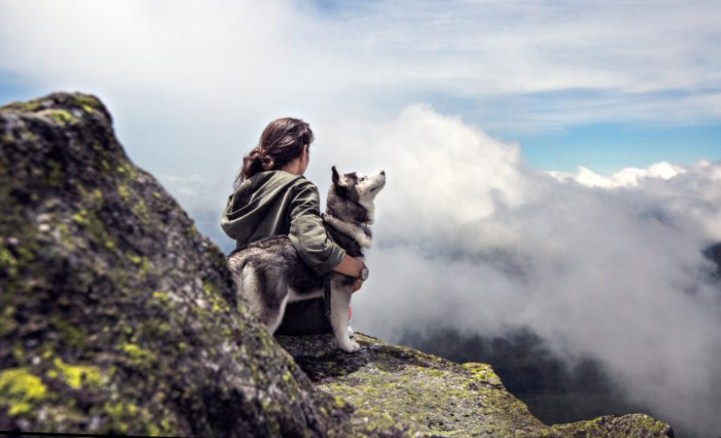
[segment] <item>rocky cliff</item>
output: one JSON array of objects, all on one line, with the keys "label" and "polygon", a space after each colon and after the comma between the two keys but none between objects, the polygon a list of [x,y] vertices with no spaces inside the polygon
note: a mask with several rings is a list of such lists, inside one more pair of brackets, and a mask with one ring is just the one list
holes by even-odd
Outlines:
[{"label": "rocky cliff", "polygon": [[110,114],[95,97],[79,94],[55,94],[25,103],[14,103],[0,108],[0,380],[0,430],[211,437],[274,436],[630,436],[640,437],[673,436],[669,426],[644,415],[606,417],[586,422],[549,427],[534,418],[522,403],[509,394],[488,365],[456,364],[406,348],[389,345],[368,336],[356,335],[364,349],[355,356],[337,352],[330,337],[281,338],[276,342],[248,311],[245,302],[234,294],[231,279],[221,252],[195,229],[195,225],[152,176],[132,164],[113,134]]}]

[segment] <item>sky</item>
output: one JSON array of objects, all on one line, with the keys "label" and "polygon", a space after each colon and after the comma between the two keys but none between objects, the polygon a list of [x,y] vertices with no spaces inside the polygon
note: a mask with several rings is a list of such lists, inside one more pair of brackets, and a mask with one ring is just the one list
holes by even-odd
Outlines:
[{"label": "sky", "polygon": [[254,146],[263,127],[273,118],[291,115],[309,121],[316,135],[308,176],[325,193],[329,187],[331,164],[343,171],[388,172],[388,185],[378,197],[374,247],[369,253],[370,279],[354,300],[353,327],[393,342],[404,328],[435,327],[443,323],[463,332],[499,335],[519,327],[530,327],[570,363],[583,356],[599,360],[633,401],[646,405],[665,420],[707,437],[721,435],[721,293],[701,250],[721,240],[721,6],[715,1],[461,1],[245,1],[33,0],[0,0],[0,101],[25,100],[58,90],[87,92],[100,97],[112,113],[117,136],[134,162],[154,174],[196,221],[198,227],[225,251],[233,247],[217,223],[243,155]]}]

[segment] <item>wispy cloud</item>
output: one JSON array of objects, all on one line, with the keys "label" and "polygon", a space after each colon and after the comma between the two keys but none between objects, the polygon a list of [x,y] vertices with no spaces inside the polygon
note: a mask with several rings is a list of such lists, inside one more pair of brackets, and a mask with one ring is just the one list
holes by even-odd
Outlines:
[{"label": "wispy cloud", "polygon": [[[626,119],[677,120],[679,112],[686,120],[717,120],[721,87],[721,10],[713,1],[555,2],[458,1],[444,2],[382,1],[354,7],[314,8],[303,2],[273,1],[260,3],[215,1],[201,6],[188,1],[174,2],[172,8],[157,2],[77,0],[73,2],[3,2],[0,41],[4,56],[0,66],[44,85],[101,88],[125,106],[138,98],[138,90],[211,111],[215,117],[231,102],[266,113],[278,108],[344,108],[344,101],[367,107],[383,99],[394,102],[396,111],[421,95],[438,94],[470,99],[478,108],[502,96],[522,98],[567,92],[564,106],[549,103],[559,99],[524,99],[505,120],[534,123],[536,112],[543,112],[557,125],[592,120]],[[229,116],[249,114],[236,106]]]}]

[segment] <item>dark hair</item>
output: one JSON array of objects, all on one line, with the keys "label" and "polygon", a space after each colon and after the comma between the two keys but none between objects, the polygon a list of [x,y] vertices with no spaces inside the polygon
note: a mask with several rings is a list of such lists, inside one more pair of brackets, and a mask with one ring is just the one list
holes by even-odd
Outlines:
[{"label": "dark hair", "polygon": [[242,167],[234,182],[234,187],[238,186],[241,182],[263,171],[280,169],[301,155],[304,146],[313,143],[314,136],[309,124],[299,119],[291,118],[281,118],[271,122],[262,133],[258,145],[244,158]]}]

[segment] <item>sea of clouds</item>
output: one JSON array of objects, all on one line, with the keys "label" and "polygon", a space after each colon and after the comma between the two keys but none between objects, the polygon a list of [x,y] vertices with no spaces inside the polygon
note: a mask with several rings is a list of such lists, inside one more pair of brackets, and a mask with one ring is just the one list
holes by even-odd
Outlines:
[{"label": "sea of clouds", "polygon": [[377,123],[359,121],[322,128],[324,142],[343,146],[319,151],[313,175],[323,186],[325,168],[332,164],[369,173],[383,169],[388,175],[387,187],[378,195],[374,247],[368,255],[372,277],[354,299],[354,328],[394,341],[408,328],[432,330],[447,326],[462,332],[496,336],[526,326],[543,338],[554,351],[570,362],[585,356],[599,360],[630,399],[651,408],[667,421],[708,436],[721,430],[721,421],[716,414],[721,406],[721,286],[711,278],[716,266],[701,253],[707,246],[721,241],[721,163],[699,162],[690,166],[660,163],[645,169],[625,169],[607,178],[582,168],[575,174],[539,171],[526,166],[519,146],[498,141],[458,118],[442,115],[423,105],[408,106],[392,121]]}]

